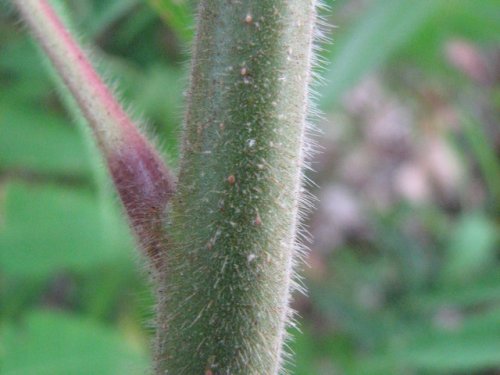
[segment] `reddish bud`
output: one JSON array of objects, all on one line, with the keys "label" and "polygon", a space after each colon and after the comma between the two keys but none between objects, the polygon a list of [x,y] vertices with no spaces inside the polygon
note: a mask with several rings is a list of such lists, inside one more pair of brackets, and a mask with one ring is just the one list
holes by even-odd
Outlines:
[{"label": "reddish bud", "polygon": [[140,246],[157,268],[161,266],[161,253],[166,244],[165,224],[166,206],[175,189],[175,181],[159,156],[152,147],[139,133],[129,135],[128,142],[122,144],[124,149],[114,151],[108,155],[108,165],[115,186],[128,216],[131,226],[135,233]]}]

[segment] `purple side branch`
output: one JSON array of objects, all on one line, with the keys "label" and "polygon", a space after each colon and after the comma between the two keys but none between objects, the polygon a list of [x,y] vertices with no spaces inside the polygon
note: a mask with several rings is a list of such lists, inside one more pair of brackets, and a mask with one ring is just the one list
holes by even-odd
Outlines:
[{"label": "purple side branch", "polygon": [[168,238],[166,234],[166,208],[169,200],[173,194],[175,189],[174,179],[163,162],[154,151],[145,138],[137,134],[135,139],[131,139],[127,147],[107,157],[107,164],[115,186],[128,216],[130,224],[135,234],[140,247],[144,251],[156,270],[162,270],[163,252],[168,248]]},{"label": "purple side branch", "polygon": [[161,268],[162,254],[167,247],[168,239],[165,233],[165,217],[167,204],[175,189],[175,179],[154,147],[141,133],[93,67],[89,59],[70,33],[48,0],[13,0],[22,17],[76,101],[87,121],[102,153],[131,225],[140,247],[149,259],[155,269]]}]

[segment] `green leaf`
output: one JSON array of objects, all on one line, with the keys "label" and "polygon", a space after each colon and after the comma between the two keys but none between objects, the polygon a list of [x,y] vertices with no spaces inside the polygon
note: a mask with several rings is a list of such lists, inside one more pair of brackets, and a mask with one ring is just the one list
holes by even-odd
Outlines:
[{"label": "green leaf", "polygon": [[323,106],[329,107],[336,102],[346,90],[352,87],[368,73],[377,68],[410,40],[440,8],[443,2],[442,0],[377,0],[368,8],[349,32],[341,34],[338,40],[335,40],[331,54],[328,58],[329,62],[326,74],[326,82],[321,96]]},{"label": "green leaf", "polygon": [[0,232],[0,267],[5,274],[28,277],[43,277],[57,271],[69,269],[81,270],[108,262],[128,261],[130,238],[126,232],[121,234],[121,246],[109,246],[108,235],[103,229],[108,227],[103,225],[104,218],[96,197],[89,193],[81,190],[75,190],[47,185],[43,186],[29,186],[18,184],[7,186],[4,215],[5,225]]},{"label": "green leaf", "polygon": [[[156,132],[162,141],[162,145],[167,149],[169,160],[176,160],[178,156],[178,145],[179,119],[182,117],[180,111],[182,107],[182,92],[184,80],[180,78],[185,74],[181,71],[163,64],[155,64],[145,72],[143,79],[137,81],[133,102],[137,109],[146,114],[148,119],[152,120],[157,127]],[[168,86],[168,90],[164,89]]]},{"label": "green leaf", "polygon": [[449,326],[441,326],[431,325],[429,321],[422,321],[416,325],[406,325],[404,334],[392,337],[389,347],[384,350],[359,360],[353,374],[379,375],[377,374],[421,373],[438,374],[455,372],[474,373],[478,371],[498,367],[500,363],[500,316],[498,308],[489,311],[464,318]]},{"label": "green leaf", "polygon": [[460,308],[470,308],[482,304],[496,303],[500,295],[500,276],[494,267],[491,272],[487,273],[480,277],[475,278],[473,283],[471,283],[465,288],[462,287],[458,288],[454,285],[444,285],[440,283],[437,290],[414,294],[405,299],[404,304],[412,307],[413,311],[420,311],[427,312],[435,310],[442,307],[453,306]]},{"label": "green leaf", "polygon": [[147,356],[131,342],[117,332],[79,318],[60,313],[38,311],[31,314],[24,320],[16,324],[10,323],[4,329],[1,338],[4,355],[2,370],[2,375],[80,375],[96,374],[103,375],[137,375],[147,373]]},{"label": "green leaf", "polygon": [[453,328],[438,328],[425,334],[414,342],[398,356],[398,360],[409,365],[413,368],[431,371],[478,371],[482,369],[497,368],[500,364],[500,321],[500,312],[497,308],[488,312],[468,318]]},{"label": "green leaf", "polygon": [[[439,74],[439,78],[443,83],[443,77],[452,75],[456,79],[456,73],[455,69],[450,69],[450,64],[443,52],[448,41],[459,39],[474,43],[478,47],[483,46],[485,50],[496,44],[500,41],[500,33],[491,32],[497,27],[500,14],[497,0],[484,0],[480,2],[473,0],[462,0],[458,2],[443,2],[441,9],[437,12],[436,16],[431,18],[427,24],[411,39],[411,43],[406,43],[401,52],[396,58],[399,64],[417,63],[420,69],[426,70],[422,74],[426,81],[430,79],[436,79],[436,75]],[[456,80],[452,83],[456,85]]]},{"label": "green leaf", "polygon": [[113,0],[115,1],[96,2],[96,8],[92,13],[92,17],[89,17],[87,34],[95,37],[101,34],[118,20],[125,15],[142,2],[141,0]]},{"label": "green leaf", "polygon": [[[45,83],[49,82],[48,78],[44,78],[44,68],[36,59],[36,52],[31,41],[28,36],[23,36],[16,39],[10,40],[0,47],[0,69],[13,75],[19,79],[44,79]],[[2,89],[2,95],[4,93]]]},{"label": "green leaf", "polygon": [[8,99],[11,104],[15,101],[24,103],[38,101],[40,97],[45,96],[51,89],[50,81],[44,73],[43,64],[39,64],[38,57],[33,47],[32,43],[26,36],[16,39],[5,41],[0,48],[0,74],[2,86],[2,90],[0,90],[0,102]]},{"label": "green leaf", "polygon": [[446,280],[453,282],[464,282],[481,273],[490,265],[494,264],[496,253],[497,232],[494,224],[486,216],[479,214],[473,215],[465,215],[456,225],[451,236],[443,273]]},{"label": "green leaf", "polygon": [[148,2],[153,9],[157,12],[167,25],[171,27],[183,41],[191,41],[193,34],[193,14],[189,0],[148,0]]},{"label": "green leaf", "polygon": [[465,136],[471,148],[476,159],[491,196],[492,201],[495,202],[496,207],[500,209],[500,162],[496,154],[495,148],[485,132],[484,130],[484,126],[472,117],[464,113],[462,119],[462,128]]},{"label": "green leaf", "polygon": [[291,373],[297,375],[345,373],[346,369],[351,367],[349,362],[353,358],[354,346],[349,337],[342,334],[338,331],[334,333],[328,332],[320,332],[312,327],[305,326],[299,331],[291,333],[292,337],[290,344],[291,350],[294,355],[293,360],[289,367]]},{"label": "green leaf", "polygon": [[90,167],[85,152],[83,144],[76,131],[66,122],[60,118],[32,107],[14,105],[3,101],[0,105],[0,168],[7,169],[25,170],[43,173],[62,174],[67,175],[86,176],[90,175]]},{"label": "green leaf", "polygon": [[500,353],[500,335],[483,337],[478,336],[470,337],[466,337],[460,340],[456,340],[448,337],[444,338],[439,341],[431,341],[411,350],[411,352],[403,359],[414,367],[430,371],[478,371],[482,369],[485,370],[489,368],[498,368],[500,361],[498,353]]}]

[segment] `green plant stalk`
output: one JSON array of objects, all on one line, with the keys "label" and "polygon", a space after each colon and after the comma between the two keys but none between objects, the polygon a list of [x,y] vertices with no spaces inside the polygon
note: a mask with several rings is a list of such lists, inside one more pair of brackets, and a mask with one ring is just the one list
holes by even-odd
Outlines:
[{"label": "green plant stalk", "polygon": [[185,128],[179,187],[170,204],[175,182],[156,152],[132,122],[92,67],[87,58],[47,0],[13,0],[85,116],[102,153],[140,245],[149,257],[153,266],[159,299],[157,323],[156,371],[160,374],[276,374],[283,366],[283,344],[292,313],[288,305],[293,285],[293,264],[299,252],[296,237],[301,189],[304,139],[315,14],[314,0],[224,2],[219,0],[201,2]]},{"label": "green plant stalk", "polygon": [[297,254],[296,234],[301,191],[304,137],[310,77],[313,33],[315,21],[315,0],[246,0],[240,1],[204,0],[200,2],[189,92],[178,190],[170,202],[168,231],[172,244],[167,252],[157,328],[156,373],[162,374],[277,374],[282,368],[286,324],[291,318],[289,302],[293,281],[293,264]]}]

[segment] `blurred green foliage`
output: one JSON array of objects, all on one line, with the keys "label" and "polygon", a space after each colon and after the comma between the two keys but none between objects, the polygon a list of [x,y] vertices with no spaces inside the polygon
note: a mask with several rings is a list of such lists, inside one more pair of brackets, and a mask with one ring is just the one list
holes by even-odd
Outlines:
[{"label": "blurred green foliage", "polygon": [[[329,3],[331,10],[323,13],[328,22],[339,26],[328,33],[334,42],[323,45],[321,74],[327,82],[319,87],[321,109],[328,115],[345,112],[346,94],[368,76],[377,75],[394,95],[401,97],[422,119],[429,115],[429,88],[444,92],[444,101],[458,113],[460,130],[443,136],[459,155],[466,172],[462,190],[478,185],[485,197],[472,202],[460,195],[451,206],[434,199],[417,205],[400,199],[385,210],[371,209],[367,218],[372,229],[369,239],[344,241],[336,250],[320,255],[322,267],[304,271],[310,296],[297,298],[301,331],[290,344],[295,353],[295,365],[290,367],[294,374],[445,374],[496,373],[500,368],[500,288],[499,257],[500,168],[498,139],[486,122],[500,114],[499,61],[492,65],[496,71],[487,83],[479,83],[459,69],[452,69],[445,53],[447,42],[464,39],[495,61],[500,45],[500,8],[497,0],[339,0]],[[74,122],[66,111],[33,45],[6,3],[0,3],[0,374],[142,374],[148,363],[153,300],[125,224],[113,202],[103,204],[103,191],[94,180],[96,166]],[[189,43],[193,33],[194,2],[166,0],[67,0],[76,29],[96,48],[95,54],[110,81],[119,83],[120,93],[136,114],[144,117],[170,161],[176,164]],[[408,221],[418,221],[421,232],[407,230]]]}]

